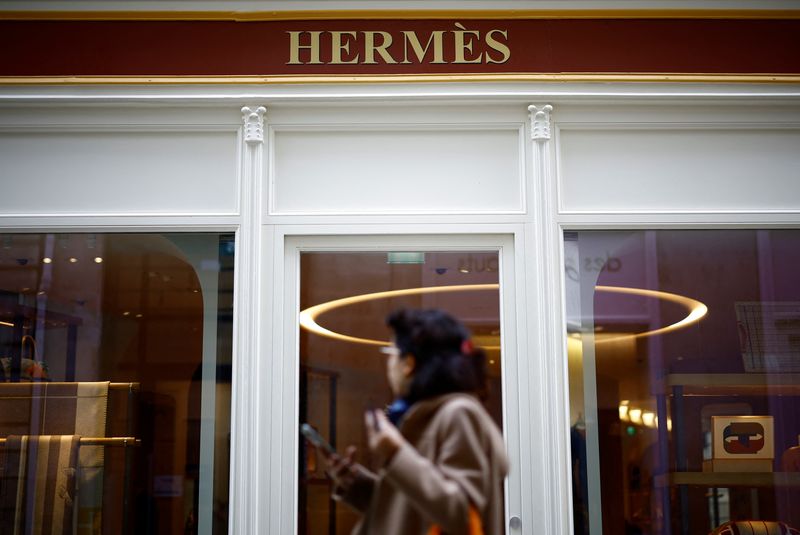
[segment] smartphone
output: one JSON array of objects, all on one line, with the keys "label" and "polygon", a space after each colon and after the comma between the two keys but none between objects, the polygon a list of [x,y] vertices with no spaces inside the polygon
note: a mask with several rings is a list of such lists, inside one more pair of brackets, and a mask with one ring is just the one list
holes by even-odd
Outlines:
[{"label": "smartphone", "polygon": [[302,423],[300,429],[305,438],[315,446],[323,450],[326,454],[331,455],[336,454],[335,450],[312,426],[307,423]]}]

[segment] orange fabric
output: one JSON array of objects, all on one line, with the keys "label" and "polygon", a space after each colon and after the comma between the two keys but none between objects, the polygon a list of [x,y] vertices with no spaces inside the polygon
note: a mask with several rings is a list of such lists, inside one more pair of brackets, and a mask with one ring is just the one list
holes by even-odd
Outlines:
[{"label": "orange fabric", "polygon": [[[470,506],[469,511],[469,535],[484,535],[481,519],[475,507]],[[428,535],[442,535],[442,531],[440,527],[434,524],[428,531]]]}]

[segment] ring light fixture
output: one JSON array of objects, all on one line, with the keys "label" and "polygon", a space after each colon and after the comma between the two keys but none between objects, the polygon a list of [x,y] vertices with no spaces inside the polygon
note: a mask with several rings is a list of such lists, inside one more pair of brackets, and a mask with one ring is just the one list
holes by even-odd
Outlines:
[{"label": "ring light fixture", "polygon": [[[351,296],[319,304],[300,311],[299,322],[302,328],[324,337],[355,343],[377,346],[389,346],[390,341],[358,337],[332,331],[320,325],[317,320],[320,315],[340,308],[359,303],[402,296],[473,291],[482,291],[499,290],[499,284],[476,284],[413,288],[385,291]],[[653,336],[683,328],[700,320],[708,311],[707,306],[701,302],[685,296],[661,291],[615,286],[596,286],[594,290],[601,292],[634,295],[654,298],[675,303],[687,309],[688,313],[683,319],[664,327],[640,333],[628,334],[596,341],[596,343],[605,343],[622,339]],[[500,346],[483,346],[487,350],[499,350]]]},{"label": "ring light fixture", "polygon": [[[368,301],[413,295],[460,292],[469,291],[480,291],[499,290],[499,284],[475,284],[412,288],[386,291],[352,296],[331,301],[310,307],[300,312],[299,321],[302,327],[316,334],[330,338],[356,343],[379,346],[388,346],[392,344],[387,341],[356,337],[335,332],[320,326],[316,320],[322,314],[346,306]],[[484,349],[492,349],[490,346]]]},{"label": "ring light fixture", "polygon": [[667,292],[645,289],[614,286],[596,286],[595,290],[599,292],[615,293],[648,297],[675,303],[685,308],[688,312],[687,316],[680,320],[664,327],[638,333],[627,334],[595,341],[596,344],[607,343],[624,339],[648,337],[669,332],[680,329],[697,322],[707,314],[708,308],[705,304],[697,300],[677,294]]}]

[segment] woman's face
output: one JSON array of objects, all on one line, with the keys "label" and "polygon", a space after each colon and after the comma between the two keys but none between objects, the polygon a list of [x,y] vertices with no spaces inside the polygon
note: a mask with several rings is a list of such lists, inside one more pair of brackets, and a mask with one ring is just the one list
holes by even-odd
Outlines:
[{"label": "woman's face", "polygon": [[383,351],[388,355],[387,362],[387,378],[394,397],[403,397],[408,393],[414,369],[415,361],[413,355],[401,355],[400,350],[393,344]]}]

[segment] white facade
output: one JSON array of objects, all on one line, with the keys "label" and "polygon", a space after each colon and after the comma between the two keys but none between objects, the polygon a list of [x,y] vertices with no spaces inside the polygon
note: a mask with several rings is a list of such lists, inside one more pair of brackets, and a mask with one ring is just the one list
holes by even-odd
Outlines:
[{"label": "white facade", "polygon": [[569,229],[800,227],[800,90],[792,85],[586,84],[475,84],[79,87],[3,87],[0,92],[0,228],[3,232],[78,231],[235,231],[237,236],[231,487],[232,534],[287,534],[295,530],[297,386],[297,251],[328,249],[479,248],[500,250],[506,435],[513,471],[508,483],[507,516],[521,518],[521,527],[508,533],[571,533],[563,231]]}]

